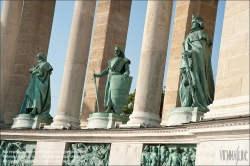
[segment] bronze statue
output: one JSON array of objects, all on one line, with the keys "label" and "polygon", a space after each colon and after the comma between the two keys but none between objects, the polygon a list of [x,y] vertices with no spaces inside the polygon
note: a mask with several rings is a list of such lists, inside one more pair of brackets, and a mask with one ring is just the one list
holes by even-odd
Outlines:
[{"label": "bronze statue", "polygon": [[125,57],[123,50],[123,48],[119,46],[115,46],[114,53],[115,57],[108,61],[108,67],[103,71],[99,74],[93,74],[94,78],[97,77],[101,77],[108,74],[108,76],[106,84],[104,100],[104,107],[107,108],[105,112],[108,113],[112,110],[117,114],[121,114],[120,113],[124,106],[127,98],[128,97],[131,84],[132,80],[132,77],[129,77],[130,72],[129,68],[130,60]]},{"label": "bronze statue", "polygon": [[181,59],[180,70],[180,76],[181,76],[179,92],[180,96],[181,104],[182,107],[197,107],[207,109],[207,106],[213,102],[214,98],[214,92],[215,90],[214,85],[213,74],[211,64],[211,50],[212,42],[206,31],[204,30],[203,19],[199,17],[192,16],[192,21],[191,32],[188,34],[183,43],[183,50]]},{"label": "bronze statue", "polygon": [[28,71],[32,74],[32,75],[30,83],[27,90],[26,89],[26,93],[20,112],[20,114],[29,114],[33,116],[38,115],[47,118],[52,118],[49,113],[51,106],[51,99],[50,80],[50,76],[52,72],[53,68],[52,67],[46,60],[44,56],[45,55],[41,53],[37,53],[38,63],[34,65],[35,66]]}]

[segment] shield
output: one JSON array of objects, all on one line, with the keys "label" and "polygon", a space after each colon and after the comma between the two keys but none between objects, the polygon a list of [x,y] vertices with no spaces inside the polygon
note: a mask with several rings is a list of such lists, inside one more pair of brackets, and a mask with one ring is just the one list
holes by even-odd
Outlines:
[{"label": "shield", "polygon": [[120,114],[124,106],[129,95],[129,93],[133,77],[127,76],[129,77],[124,77],[124,75],[113,75],[110,82],[111,98],[112,106],[116,114]]}]

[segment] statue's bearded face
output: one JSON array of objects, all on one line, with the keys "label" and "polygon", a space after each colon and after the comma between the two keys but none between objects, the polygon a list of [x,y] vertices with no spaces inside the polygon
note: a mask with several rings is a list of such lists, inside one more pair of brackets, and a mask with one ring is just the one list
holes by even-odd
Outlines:
[{"label": "statue's bearded face", "polygon": [[115,47],[114,52],[115,56],[120,56],[121,52],[117,47]]}]

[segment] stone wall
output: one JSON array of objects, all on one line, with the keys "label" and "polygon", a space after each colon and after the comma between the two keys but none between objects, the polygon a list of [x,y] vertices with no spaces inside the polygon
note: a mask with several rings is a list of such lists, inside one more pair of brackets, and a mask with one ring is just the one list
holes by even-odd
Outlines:
[{"label": "stone wall", "polygon": [[249,1],[227,1],[225,10],[223,27],[222,32],[222,36],[220,50],[218,66],[216,82],[215,100],[230,98],[238,96],[242,96],[249,95]]},{"label": "stone wall", "polygon": [[219,57],[217,74],[215,90],[215,99],[213,104],[209,106],[210,112],[205,114],[205,118],[210,118],[227,117],[236,116],[249,115],[249,1],[227,1],[226,3],[222,33],[221,43]]}]

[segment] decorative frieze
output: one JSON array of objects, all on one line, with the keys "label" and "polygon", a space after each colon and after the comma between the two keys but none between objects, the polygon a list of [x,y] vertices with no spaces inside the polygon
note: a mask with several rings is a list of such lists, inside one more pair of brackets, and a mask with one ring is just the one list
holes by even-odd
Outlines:
[{"label": "decorative frieze", "polygon": [[155,144],[146,144],[143,149],[143,151],[141,155],[141,160],[140,162],[141,166],[147,166],[151,165],[158,166],[169,166],[173,165],[178,166],[193,166],[195,165],[196,151],[196,145],[179,145]]},{"label": "decorative frieze", "polygon": [[1,166],[20,165],[25,166],[29,166],[33,164],[34,156],[35,156],[36,144],[35,142],[31,142],[15,141],[0,140],[0,160]]},{"label": "decorative frieze", "polygon": [[63,162],[64,166],[78,165],[87,166],[95,166],[97,165],[108,166],[110,151],[111,144],[104,144],[100,143],[94,144],[86,143],[88,144],[82,143],[72,143],[69,148],[65,153],[64,160]]}]

